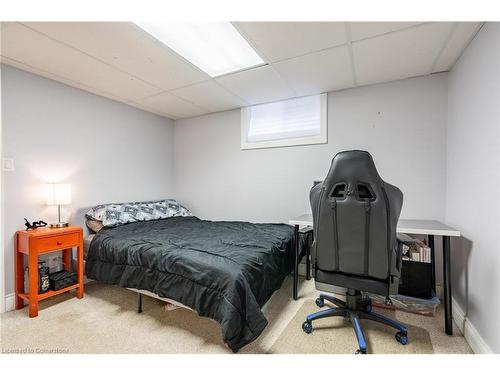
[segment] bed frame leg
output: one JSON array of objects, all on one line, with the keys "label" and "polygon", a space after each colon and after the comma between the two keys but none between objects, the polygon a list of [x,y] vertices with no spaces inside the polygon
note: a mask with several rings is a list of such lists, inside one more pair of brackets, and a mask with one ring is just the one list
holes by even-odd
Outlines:
[{"label": "bed frame leg", "polygon": [[142,293],[138,292],[138,308],[137,312],[140,313],[142,313]]}]

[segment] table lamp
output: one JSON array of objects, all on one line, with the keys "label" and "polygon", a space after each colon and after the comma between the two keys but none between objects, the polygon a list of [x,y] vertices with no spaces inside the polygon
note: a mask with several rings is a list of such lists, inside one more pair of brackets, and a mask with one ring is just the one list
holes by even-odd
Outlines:
[{"label": "table lamp", "polygon": [[68,222],[61,222],[61,205],[66,205],[71,204],[71,184],[48,184],[47,205],[58,205],[58,223],[51,223],[50,226],[52,228],[62,228],[68,226]]}]

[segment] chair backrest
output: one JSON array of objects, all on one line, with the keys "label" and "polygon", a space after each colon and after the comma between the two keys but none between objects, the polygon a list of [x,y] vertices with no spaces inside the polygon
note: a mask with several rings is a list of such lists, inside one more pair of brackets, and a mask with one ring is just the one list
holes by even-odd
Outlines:
[{"label": "chair backrest", "polygon": [[397,263],[397,245],[396,228],[403,202],[403,194],[398,188],[383,181],[379,175],[370,154],[365,151],[354,150],[341,152],[334,157],[328,174],[323,182],[314,186],[311,190],[310,197],[313,215],[314,229],[314,249],[315,267],[320,270],[386,280]]}]

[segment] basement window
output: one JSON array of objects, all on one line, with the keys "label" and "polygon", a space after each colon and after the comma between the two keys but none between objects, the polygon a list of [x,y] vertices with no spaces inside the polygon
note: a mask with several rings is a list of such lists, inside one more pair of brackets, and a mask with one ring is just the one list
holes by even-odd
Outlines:
[{"label": "basement window", "polygon": [[269,148],[327,143],[327,93],[323,94],[303,97],[246,107],[241,109],[241,149]]}]

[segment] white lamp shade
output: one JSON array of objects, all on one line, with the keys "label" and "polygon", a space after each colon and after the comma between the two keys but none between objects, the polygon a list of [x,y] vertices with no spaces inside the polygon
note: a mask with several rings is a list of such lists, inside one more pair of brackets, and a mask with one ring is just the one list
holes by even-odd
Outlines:
[{"label": "white lamp shade", "polygon": [[71,204],[71,184],[48,184],[47,195],[47,205],[66,205]]}]

